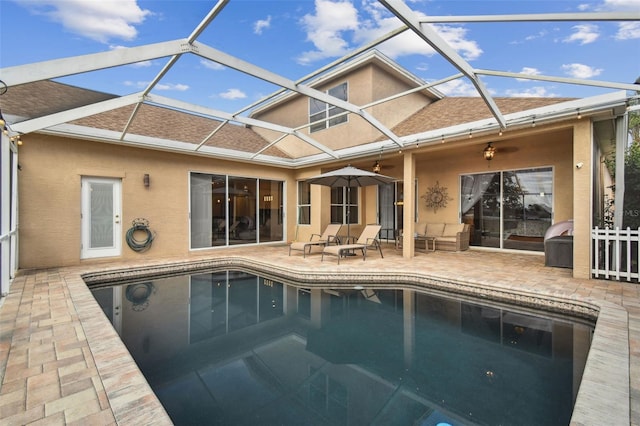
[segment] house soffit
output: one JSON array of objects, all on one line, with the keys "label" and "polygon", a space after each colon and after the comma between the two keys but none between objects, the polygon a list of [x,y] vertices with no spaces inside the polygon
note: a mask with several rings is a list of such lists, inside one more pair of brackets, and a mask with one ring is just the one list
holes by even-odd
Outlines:
[{"label": "house soffit", "polygon": [[[567,84],[587,85],[619,90],[640,91],[640,84],[573,79],[539,75],[533,76],[503,71],[475,69],[465,60],[415,12],[405,3],[395,0],[380,0],[381,4],[401,21],[403,25],[301,79],[294,81],[200,42],[198,38],[218,16],[230,0],[220,0],[186,38],[141,46],[0,69],[0,79],[8,90],[0,99],[2,112],[13,135],[40,132],[178,152],[262,163],[294,168],[365,156],[383,149],[400,149],[420,143],[432,143],[436,138],[453,139],[468,131],[495,132],[523,125],[533,117],[540,122],[570,118],[577,108],[594,111],[624,105],[628,96],[623,92],[580,100],[552,99],[542,101],[493,98],[480,79],[483,75],[544,80]],[[171,68],[185,55],[196,55],[279,87],[277,91],[236,112],[220,111],[159,96],[153,91]],[[436,101],[391,130],[370,112],[371,105],[357,105],[337,99],[314,88],[372,61],[414,86],[413,90],[397,94],[394,99],[420,90]],[[307,134],[306,127],[292,128],[255,118],[262,112],[290,96],[306,96],[343,109],[346,113],[359,116],[383,136],[364,145],[341,150],[330,149]],[[165,66],[142,91],[123,96],[118,96],[66,85],[49,80],[160,58],[168,58]],[[424,82],[375,50],[377,45],[406,31],[412,31],[453,66],[454,74],[437,82]],[[428,22],[462,22],[603,21],[639,21],[640,12],[606,13],[428,17]],[[437,87],[440,83],[459,78],[469,78],[480,97],[468,99],[443,98]],[[447,120],[423,119],[426,110],[432,112],[457,102],[467,104],[465,111],[473,107],[473,114],[448,115]],[[297,156],[279,142],[285,139],[312,147],[313,155]],[[253,128],[267,129],[270,138],[254,133]],[[48,96],[52,102],[42,102]]]}]

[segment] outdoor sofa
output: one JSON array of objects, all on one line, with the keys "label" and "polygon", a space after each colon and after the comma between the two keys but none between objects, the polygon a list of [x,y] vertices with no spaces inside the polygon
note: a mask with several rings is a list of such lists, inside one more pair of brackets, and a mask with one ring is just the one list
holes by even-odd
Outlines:
[{"label": "outdoor sofa", "polygon": [[469,249],[470,232],[470,228],[469,224],[459,223],[418,223],[415,229],[418,236],[433,238],[435,242],[435,250],[456,251],[463,251]]}]

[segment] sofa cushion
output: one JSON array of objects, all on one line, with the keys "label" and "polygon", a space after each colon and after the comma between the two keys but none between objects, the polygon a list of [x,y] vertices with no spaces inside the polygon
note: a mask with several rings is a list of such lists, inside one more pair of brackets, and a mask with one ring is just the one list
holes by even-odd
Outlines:
[{"label": "sofa cushion", "polygon": [[425,235],[428,237],[438,237],[443,235],[443,231],[445,228],[445,224],[443,223],[428,223],[426,226]]},{"label": "sofa cushion", "polygon": [[417,233],[419,235],[425,235],[427,223],[425,222],[420,222],[416,224],[415,229],[415,233]]},{"label": "sofa cushion", "polygon": [[443,231],[441,235],[445,237],[454,237],[459,232],[463,232],[464,228],[464,224],[446,224]]},{"label": "sofa cushion", "polygon": [[437,236],[436,241],[441,242],[450,242],[454,244],[457,242],[457,238],[448,236],[446,237],[442,236],[444,237],[438,237]]}]

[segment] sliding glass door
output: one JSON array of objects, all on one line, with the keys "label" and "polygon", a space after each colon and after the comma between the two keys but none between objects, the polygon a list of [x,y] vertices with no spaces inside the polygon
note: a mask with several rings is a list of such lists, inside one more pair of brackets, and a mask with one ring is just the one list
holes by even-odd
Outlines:
[{"label": "sliding glass door", "polygon": [[283,241],[283,209],[284,183],[279,181],[198,173],[190,173],[190,217],[191,249],[275,241]]},{"label": "sliding glass door", "polygon": [[475,246],[537,251],[544,251],[543,238],[547,228],[551,225],[553,217],[552,203],[553,179],[552,167],[494,172],[461,176],[461,204],[462,221],[471,225],[471,245]]}]

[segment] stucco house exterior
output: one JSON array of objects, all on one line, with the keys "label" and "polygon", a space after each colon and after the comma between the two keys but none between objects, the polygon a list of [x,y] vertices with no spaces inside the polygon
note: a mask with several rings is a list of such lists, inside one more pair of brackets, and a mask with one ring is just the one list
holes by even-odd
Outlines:
[{"label": "stucco house exterior", "polygon": [[[244,125],[230,124],[202,112],[141,102],[118,105],[123,98],[46,80],[12,86],[2,98],[2,115],[12,128],[21,129],[20,144],[13,138],[18,182],[19,268],[41,268],[72,265],[118,258],[124,260],[148,256],[179,256],[241,244],[281,244],[321,232],[328,223],[345,221],[345,212],[351,208],[351,233],[357,235],[366,223],[381,223],[381,239],[392,240],[402,228],[405,235],[414,235],[425,222],[469,223],[471,249],[544,251],[542,241],[546,229],[554,223],[573,219],[573,276],[590,278],[590,234],[600,202],[592,189],[604,187],[608,176],[600,161],[614,136],[615,121],[624,115],[628,96],[624,91],[583,99],[547,98],[496,98],[494,102],[508,124],[504,129],[481,97],[446,97],[374,49],[310,81],[308,87],[354,105],[364,105],[362,115],[299,93],[281,93],[254,111]],[[305,184],[305,178],[350,164],[370,171],[377,162],[381,173],[398,179],[386,187],[362,187],[348,201],[342,189]],[[154,241],[142,251],[131,250],[127,238],[139,219],[148,226]],[[487,161],[482,153],[488,145],[496,149],[493,159]],[[414,244],[403,244],[403,256],[414,256]],[[436,204],[428,196],[435,191],[440,197]],[[109,105],[94,113],[92,105]]]}]

